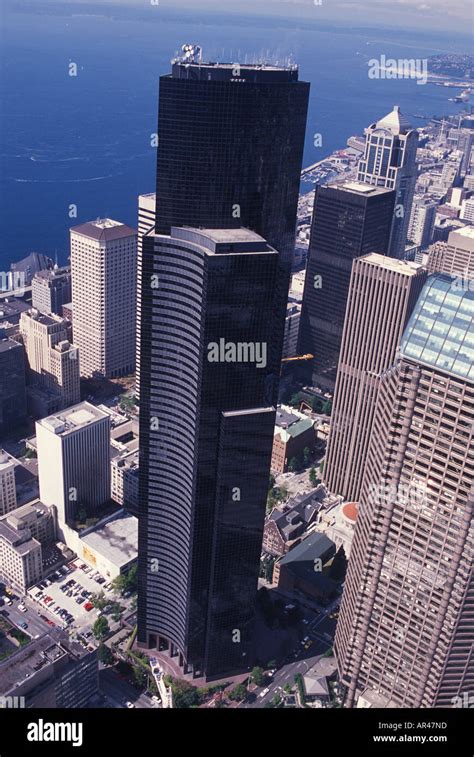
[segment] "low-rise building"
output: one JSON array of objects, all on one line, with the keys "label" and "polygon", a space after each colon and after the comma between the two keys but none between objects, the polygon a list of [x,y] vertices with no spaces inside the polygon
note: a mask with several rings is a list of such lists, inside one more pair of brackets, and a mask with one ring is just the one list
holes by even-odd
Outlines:
[{"label": "low-rise building", "polygon": [[4,579],[19,593],[25,594],[28,588],[42,579],[44,567],[43,562],[43,549],[53,543],[56,538],[56,512],[54,507],[49,507],[37,500],[0,518],[0,571]]},{"label": "low-rise building", "polygon": [[337,548],[343,547],[346,558],[349,559],[358,513],[358,503],[352,502],[350,503],[340,503],[333,507],[321,513],[318,525],[318,529],[334,542]]},{"label": "low-rise building", "polygon": [[23,696],[26,708],[84,708],[98,693],[98,665],[97,650],[72,641],[63,632],[47,633],[34,640],[0,663],[0,694],[2,698]]},{"label": "low-rise building", "polygon": [[273,583],[280,589],[288,593],[298,591],[313,599],[324,600],[336,594],[337,584],[323,572],[324,567],[336,552],[336,546],[327,536],[321,533],[315,532],[308,536],[275,563],[273,571]]},{"label": "low-rise building", "polygon": [[324,507],[323,502],[327,493],[324,486],[320,485],[314,491],[304,494],[299,494],[290,500],[281,508],[274,508],[265,521],[263,540],[263,551],[271,555],[279,557],[287,553],[293,546],[299,542],[309,526],[315,523],[319,512]]},{"label": "low-rise building", "polygon": [[109,579],[113,579],[122,574],[127,573],[137,560],[138,554],[138,519],[123,509],[110,515],[89,528],[79,532],[68,526],[62,527],[66,543],[82,560]]},{"label": "low-rise building", "polygon": [[275,474],[287,472],[290,462],[294,459],[301,463],[306,447],[310,453],[314,452],[316,440],[314,422],[311,418],[289,407],[283,405],[278,408],[276,416],[272,454],[271,469]]},{"label": "low-rise building", "polygon": [[330,699],[329,680],[335,676],[337,669],[336,659],[332,656],[330,657],[320,657],[317,661],[303,676],[303,682],[305,694],[306,701],[315,701],[328,702]]}]

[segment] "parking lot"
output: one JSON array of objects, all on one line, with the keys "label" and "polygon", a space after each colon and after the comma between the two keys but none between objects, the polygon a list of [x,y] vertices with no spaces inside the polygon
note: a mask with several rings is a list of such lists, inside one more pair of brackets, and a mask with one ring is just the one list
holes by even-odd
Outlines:
[{"label": "parking lot", "polygon": [[80,560],[76,560],[60,570],[28,591],[28,596],[35,604],[40,613],[60,627],[74,629],[82,633],[89,631],[99,615],[104,614],[92,606],[90,599],[92,595],[97,594],[103,591],[106,597],[111,603],[120,600],[113,592],[110,584],[96,571]]}]

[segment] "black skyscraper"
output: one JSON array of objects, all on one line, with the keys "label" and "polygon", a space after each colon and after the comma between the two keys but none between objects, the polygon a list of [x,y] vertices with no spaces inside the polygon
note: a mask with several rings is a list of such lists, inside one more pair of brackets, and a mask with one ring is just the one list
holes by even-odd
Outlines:
[{"label": "black skyscraper", "polygon": [[[298,81],[298,69],[194,63],[174,62],[172,76],[161,77],[157,193],[157,235],[144,237],[141,294],[139,582],[138,641],[150,647],[164,645],[196,674],[216,675],[251,663],[251,631],[264,519],[287,294],[292,256],[309,86]],[[209,359],[208,346],[218,344],[217,360]],[[236,345],[237,360],[228,360],[230,345]],[[146,285],[155,276],[155,287]]]},{"label": "black skyscraper", "polygon": [[299,336],[299,354],[314,354],[311,367],[313,383],[330,389],[334,389],[353,259],[373,252],[387,255],[395,200],[395,191],[358,183],[349,183],[343,185],[319,186],[316,190]]},{"label": "black skyscraper", "polygon": [[298,70],[295,66],[283,68],[257,66],[191,63],[178,61],[173,63],[171,75],[160,77],[158,133],[159,143],[157,166],[157,232],[168,234],[172,225],[212,228],[249,228],[262,236],[281,253],[285,261],[291,261],[294,247],[294,237],[309,89],[309,83],[298,82]]}]

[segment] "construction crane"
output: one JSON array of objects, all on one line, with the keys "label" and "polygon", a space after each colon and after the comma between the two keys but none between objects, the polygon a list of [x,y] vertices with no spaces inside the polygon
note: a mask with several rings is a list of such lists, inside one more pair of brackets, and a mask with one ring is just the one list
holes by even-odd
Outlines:
[{"label": "construction crane", "polygon": [[282,358],[281,362],[283,363],[293,361],[305,361],[310,360],[314,358],[314,354],[305,354],[305,355],[286,358]]}]

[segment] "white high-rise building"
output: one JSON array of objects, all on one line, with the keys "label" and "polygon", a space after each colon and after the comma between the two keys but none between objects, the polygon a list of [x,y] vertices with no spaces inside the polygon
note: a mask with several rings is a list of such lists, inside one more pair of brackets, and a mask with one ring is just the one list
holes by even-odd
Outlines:
[{"label": "white high-rise building", "polygon": [[36,429],[40,499],[46,505],[53,505],[57,507],[59,524],[73,525],[77,522],[80,510],[84,509],[89,517],[96,513],[99,507],[110,499],[110,415],[87,402],[83,402],[73,407],[36,422]]},{"label": "white high-rise building", "polygon": [[388,254],[392,257],[403,258],[404,254],[409,222],[417,175],[416,155],[418,142],[418,132],[410,124],[400,111],[399,106],[394,106],[394,110],[378,121],[370,125],[365,131],[366,135],[365,152],[359,163],[357,181],[396,190],[397,194]]},{"label": "white high-rise building", "polygon": [[14,469],[15,467],[13,460],[5,451],[0,449],[0,517],[8,513],[16,508],[17,504]]},{"label": "white high-rise building", "polygon": [[74,341],[80,350],[81,360],[81,375],[114,378],[132,373],[135,366],[137,235],[135,230],[119,222],[109,219],[101,219],[71,228],[72,299],[74,318]]},{"label": "white high-rise building", "polygon": [[474,223],[474,198],[463,200],[461,208],[460,218],[469,222]]},{"label": "white high-rise building", "polygon": [[136,371],[135,394],[139,398],[140,364],[140,345],[141,299],[138,295],[142,284],[141,274],[142,254],[142,237],[149,232],[154,232],[156,221],[156,193],[140,194],[138,200],[138,229],[137,252],[137,302],[136,341]]}]

